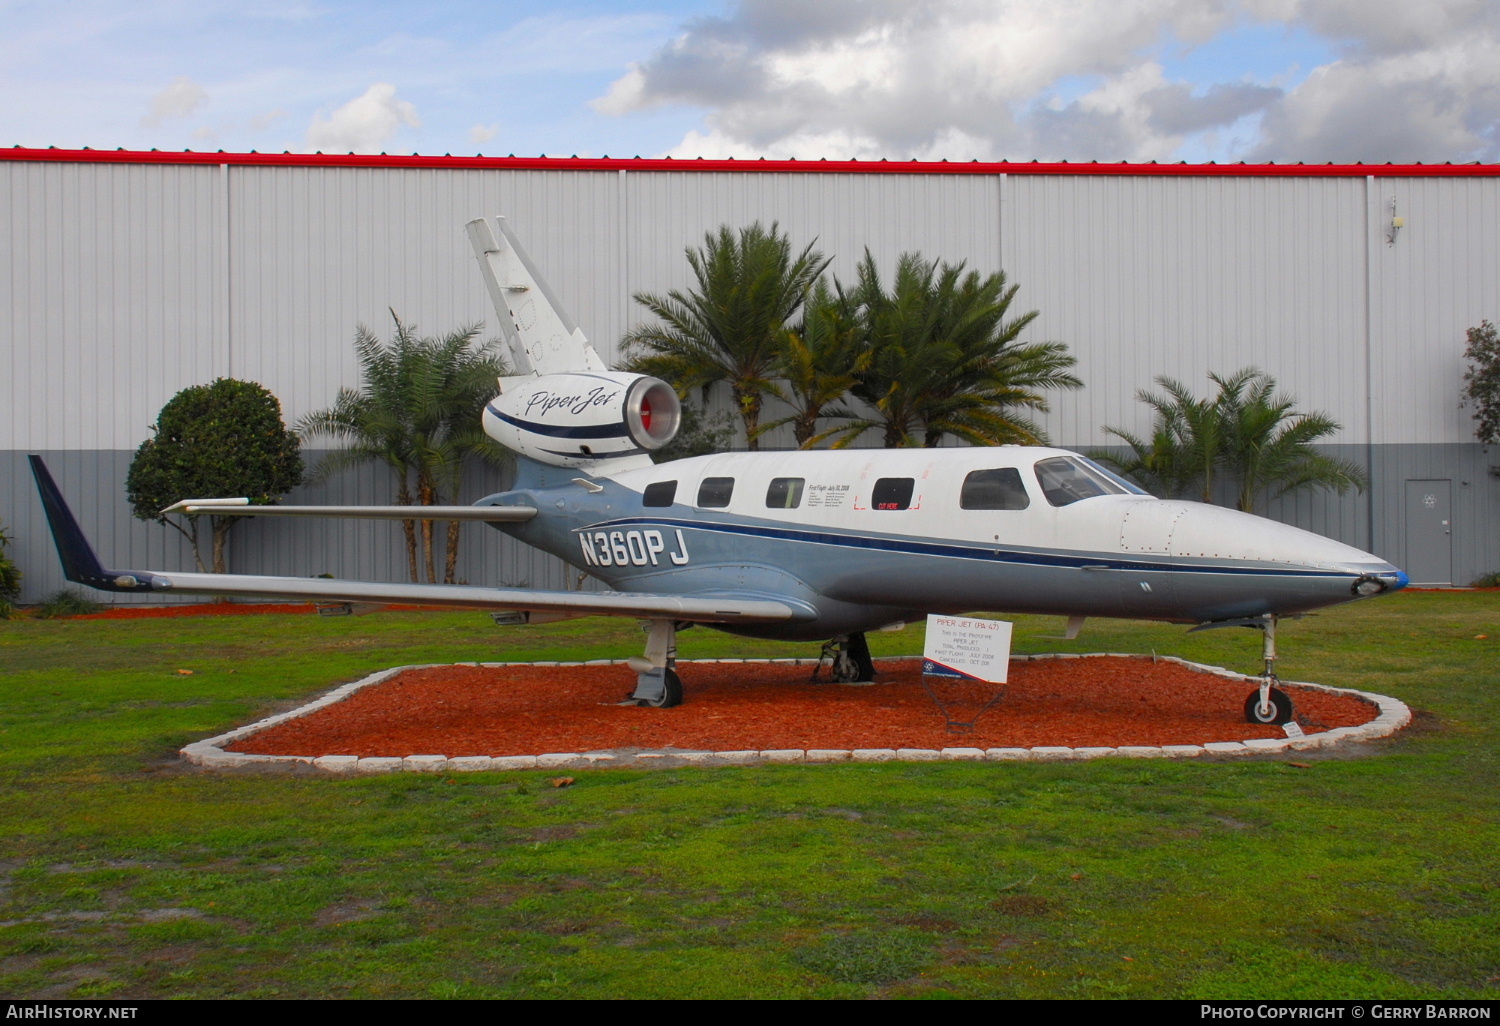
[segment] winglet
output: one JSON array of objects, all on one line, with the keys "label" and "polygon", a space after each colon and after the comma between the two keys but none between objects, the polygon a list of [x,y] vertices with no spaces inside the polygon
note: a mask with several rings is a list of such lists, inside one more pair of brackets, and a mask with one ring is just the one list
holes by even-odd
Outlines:
[{"label": "winglet", "polygon": [[152,575],[134,572],[106,570],[83,533],[41,457],[30,454],[29,459],[40,497],[66,577],[70,581],[106,591],[128,591],[151,588],[156,580]]}]

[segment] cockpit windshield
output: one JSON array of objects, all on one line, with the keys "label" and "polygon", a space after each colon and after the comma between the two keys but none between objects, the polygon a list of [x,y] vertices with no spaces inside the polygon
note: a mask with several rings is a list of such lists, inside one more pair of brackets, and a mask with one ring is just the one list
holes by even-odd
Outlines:
[{"label": "cockpit windshield", "polygon": [[1034,467],[1038,482],[1045,497],[1053,506],[1060,507],[1085,499],[1107,494],[1145,494],[1142,490],[1124,481],[1090,461],[1080,457],[1064,457],[1058,456],[1038,461]]}]

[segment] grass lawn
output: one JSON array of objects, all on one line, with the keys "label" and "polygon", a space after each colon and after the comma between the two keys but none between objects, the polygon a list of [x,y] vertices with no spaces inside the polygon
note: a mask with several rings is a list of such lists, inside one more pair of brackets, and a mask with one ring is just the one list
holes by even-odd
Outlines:
[{"label": "grass lawn", "polygon": [[[1417,712],[1411,729],[1354,754],[1176,761],[1101,760],[1074,764],[864,764],[574,773],[576,786],[552,789],[544,772],[326,778],[306,773],[214,774],[183,769],[175,749],[379,668],[413,662],[623,657],[637,653],[642,637],[635,623],[595,619],[533,628],[494,628],[481,613],[386,613],[337,620],[298,615],[115,621],[0,621],[0,994],[23,997],[539,997],[1500,997],[1500,694],[1500,593],[1403,593],[1282,626],[1282,676],[1390,693]],[[1256,672],[1258,634],[1092,620],[1076,642],[1059,641],[1060,619],[1019,618],[1015,651],[1155,651]],[[682,634],[682,657],[815,654],[815,647],[748,642],[701,629]],[[920,653],[920,630],[871,636],[876,655]]]}]

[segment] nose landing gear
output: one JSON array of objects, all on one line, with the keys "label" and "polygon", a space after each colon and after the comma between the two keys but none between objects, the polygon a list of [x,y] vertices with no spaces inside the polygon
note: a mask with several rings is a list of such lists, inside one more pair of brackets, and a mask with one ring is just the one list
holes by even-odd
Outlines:
[{"label": "nose landing gear", "polygon": [[1224,627],[1246,627],[1260,630],[1263,634],[1263,669],[1258,690],[1250,694],[1246,699],[1244,709],[1247,722],[1264,725],[1284,725],[1294,720],[1294,708],[1290,697],[1276,686],[1279,682],[1275,669],[1277,654],[1275,637],[1278,617],[1275,613],[1261,616],[1203,623],[1191,628],[1189,632]]},{"label": "nose landing gear", "polygon": [[1291,700],[1284,691],[1274,686],[1279,681],[1275,672],[1275,664],[1277,657],[1275,638],[1277,617],[1273,613],[1260,619],[1258,625],[1263,633],[1263,654],[1264,668],[1259,689],[1248,696],[1245,703],[1245,717],[1249,723],[1283,725],[1293,720],[1294,712]]}]

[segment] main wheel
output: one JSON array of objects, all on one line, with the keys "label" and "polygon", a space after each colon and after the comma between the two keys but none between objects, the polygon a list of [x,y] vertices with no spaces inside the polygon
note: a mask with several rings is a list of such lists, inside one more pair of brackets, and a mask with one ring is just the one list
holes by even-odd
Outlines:
[{"label": "main wheel", "polygon": [[1270,707],[1270,716],[1263,715],[1260,705],[1260,693],[1258,688],[1247,697],[1244,708],[1247,722],[1257,724],[1269,724],[1282,725],[1292,721],[1294,714],[1291,699],[1281,690],[1272,686],[1269,693]]},{"label": "main wheel", "polygon": [[641,705],[657,708],[671,708],[680,705],[683,700],[683,690],[680,678],[673,669],[667,668],[664,672],[664,688],[660,700],[641,700]]}]

